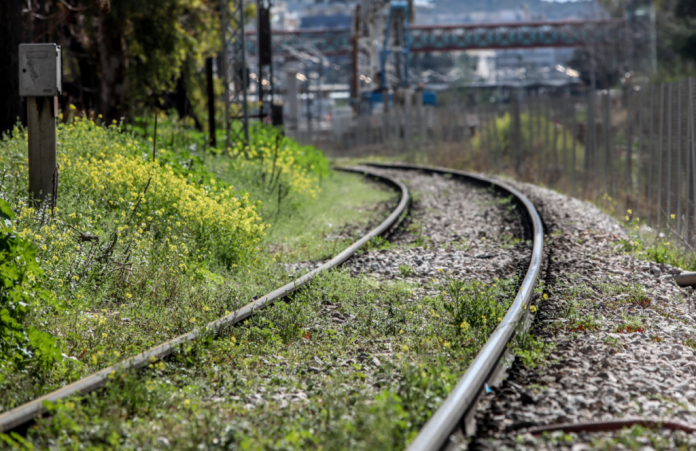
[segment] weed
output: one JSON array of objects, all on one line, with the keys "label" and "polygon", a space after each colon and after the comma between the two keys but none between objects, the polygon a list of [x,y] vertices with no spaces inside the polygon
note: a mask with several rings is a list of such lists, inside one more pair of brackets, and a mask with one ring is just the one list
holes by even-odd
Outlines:
[{"label": "weed", "polygon": [[467,283],[447,277],[442,285],[443,308],[449,313],[448,317],[449,325],[456,335],[465,337],[470,336],[480,339],[488,336],[502,319],[510,302],[504,296],[511,282],[488,285],[478,282]]},{"label": "weed", "polygon": [[546,363],[548,355],[554,350],[554,344],[550,343],[547,343],[528,332],[529,333],[524,334],[516,340],[514,351],[515,355],[521,358],[525,367],[535,368],[539,365]]},{"label": "weed", "polygon": [[640,316],[629,317],[623,314],[622,317],[623,321],[615,327],[614,332],[619,333],[635,333],[637,332],[642,333],[645,329],[644,318]]},{"label": "weed", "polygon": [[399,270],[401,274],[404,278],[408,277],[414,274],[414,269],[409,265],[408,265],[403,264],[399,266]]},{"label": "weed", "polygon": [[377,236],[370,239],[362,248],[362,252],[366,252],[383,250],[390,249],[392,246],[390,242],[380,236]]},{"label": "weed", "polygon": [[616,337],[608,336],[608,335],[603,338],[604,343],[611,347],[615,348],[619,348],[623,346],[623,344],[622,340]]}]

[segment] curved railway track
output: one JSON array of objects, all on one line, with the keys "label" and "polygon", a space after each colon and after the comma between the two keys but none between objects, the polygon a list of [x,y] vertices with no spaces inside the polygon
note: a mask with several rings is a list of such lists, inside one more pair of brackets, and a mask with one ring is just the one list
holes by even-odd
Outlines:
[{"label": "curved railway track", "polygon": [[462,425],[466,428],[471,427],[472,417],[478,398],[486,391],[486,387],[497,378],[509,344],[518,333],[524,333],[529,325],[529,309],[534,293],[534,289],[542,269],[543,243],[544,235],[541,217],[530,200],[519,191],[501,182],[470,173],[442,168],[429,168],[420,166],[400,164],[395,165],[371,164],[373,166],[387,169],[402,169],[422,171],[437,174],[449,174],[460,179],[484,185],[488,183],[504,194],[512,195],[523,208],[533,239],[532,253],[526,273],[513,302],[507,313],[456,386],[440,407],[420,431],[417,437],[408,447],[409,451],[439,450],[445,445],[452,433]]},{"label": "curved railway track", "polygon": [[[384,174],[385,171],[404,171],[443,176],[495,191],[498,197],[509,199],[517,214],[518,235],[532,242],[529,255],[523,265],[518,265],[519,277],[516,294],[506,314],[459,382],[439,408],[421,430],[408,449],[413,450],[432,450],[441,449],[456,430],[463,426],[467,430],[471,425],[471,415],[479,398],[498,377],[507,357],[508,345],[520,333],[525,331],[529,324],[530,308],[535,286],[541,271],[543,247],[543,227],[541,219],[532,202],[522,193],[504,183],[474,174],[448,169],[399,164],[370,164],[376,169],[354,168],[343,169],[379,178],[401,192],[401,200],[396,208],[385,221],[335,257],[305,275],[228,315],[210,323],[205,327],[173,339],[115,365],[107,368],[0,415],[0,432],[11,430],[45,413],[43,401],[56,401],[77,394],[85,394],[104,386],[110,374],[116,371],[141,368],[147,365],[154,359],[161,359],[171,354],[178,345],[196,340],[206,334],[210,334],[243,321],[255,312],[268,306],[311,281],[317,274],[342,264],[371,239],[384,234],[395,227],[404,216],[410,201],[409,192],[405,185],[394,177]],[[475,258],[486,259],[490,256],[482,255]]]}]

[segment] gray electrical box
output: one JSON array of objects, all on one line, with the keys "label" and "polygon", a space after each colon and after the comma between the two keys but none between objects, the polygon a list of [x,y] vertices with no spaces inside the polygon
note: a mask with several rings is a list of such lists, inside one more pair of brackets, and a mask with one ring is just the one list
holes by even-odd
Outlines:
[{"label": "gray electrical box", "polygon": [[25,97],[59,96],[62,91],[62,74],[61,47],[56,44],[19,44],[19,95]]}]

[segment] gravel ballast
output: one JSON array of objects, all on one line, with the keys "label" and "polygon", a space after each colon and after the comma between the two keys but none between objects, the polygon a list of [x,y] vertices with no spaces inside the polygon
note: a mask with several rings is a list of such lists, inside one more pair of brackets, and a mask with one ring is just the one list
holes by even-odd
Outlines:
[{"label": "gravel ballast", "polygon": [[378,169],[371,166],[370,170],[397,178],[406,184],[414,197],[410,219],[390,238],[393,248],[367,252],[352,258],[348,263],[353,275],[367,273],[382,280],[405,279],[420,282],[424,286],[434,278],[439,278],[446,273],[461,280],[486,282],[513,277],[527,267],[531,251],[531,242],[522,241],[522,232],[517,213],[511,208],[508,200],[494,193],[490,187],[481,187],[445,176],[410,170]]},{"label": "gravel ballast", "polygon": [[621,240],[629,238],[623,227],[594,206],[533,185],[508,182],[526,194],[539,210],[547,229],[545,284],[546,300],[541,300],[533,331],[545,346],[548,357],[537,365],[524,365],[518,357],[509,372],[507,380],[487,394],[477,408],[477,434],[469,445],[469,449],[639,449],[696,449],[696,436],[664,429],[568,434],[557,432],[535,436],[525,431],[534,426],[607,420],[625,417],[648,417],[696,425],[696,384],[693,377],[696,372],[696,327],[690,289],[677,288],[672,276],[680,269],[640,260],[624,251]]}]

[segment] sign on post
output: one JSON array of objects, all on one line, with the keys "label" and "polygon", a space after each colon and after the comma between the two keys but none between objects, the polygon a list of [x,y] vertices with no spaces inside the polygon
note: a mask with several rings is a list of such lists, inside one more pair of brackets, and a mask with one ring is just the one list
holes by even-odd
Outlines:
[{"label": "sign on post", "polygon": [[27,98],[29,183],[29,191],[35,200],[40,201],[51,195],[55,196],[57,192],[56,129],[57,105],[57,97],[62,91],[62,74],[61,47],[55,44],[19,44],[19,95]]}]

